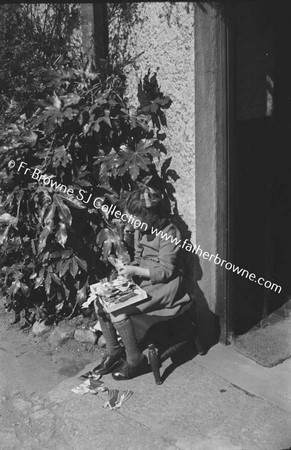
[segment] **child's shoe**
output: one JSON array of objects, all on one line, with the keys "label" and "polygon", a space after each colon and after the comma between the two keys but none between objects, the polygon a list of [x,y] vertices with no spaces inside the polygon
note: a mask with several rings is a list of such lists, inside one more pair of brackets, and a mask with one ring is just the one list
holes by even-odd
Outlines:
[{"label": "child's shoe", "polygon": [[142,358],[139,363],[135,365],[131,365],[129,364],[125,361],[113,372],[112,373],[112,377],[116,380],[126,380],[134,378],[147,372],[149,368],[149,366],[147,358],[145,355],[142,355]]},{"label": "child's shoe", "polygon": [[111,373],[113,370],[117,369],[117,367],[125,362],[126,357],[124,348],[120,348],[116,354],[114,355],[105,355],[102,360],[100,364],[95,367],[92,372],[96,375],[103,375]]}]

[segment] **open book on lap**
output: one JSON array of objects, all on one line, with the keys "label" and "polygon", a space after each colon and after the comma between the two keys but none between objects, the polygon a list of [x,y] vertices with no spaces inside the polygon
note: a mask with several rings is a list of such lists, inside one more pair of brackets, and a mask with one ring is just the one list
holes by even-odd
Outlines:
[{"label": "open book on lap", "polygon": [[91,296],[95,295],[99,300],[102,305],[107,312],[111,312],[119,310],[127,306],[135,304],[141,302],[147,298],[147,293],[131,280],[129,280],[122,276],[118,276],[117,278],[111,281],[102,281],[98,283],[94,284],[90,286]]}]

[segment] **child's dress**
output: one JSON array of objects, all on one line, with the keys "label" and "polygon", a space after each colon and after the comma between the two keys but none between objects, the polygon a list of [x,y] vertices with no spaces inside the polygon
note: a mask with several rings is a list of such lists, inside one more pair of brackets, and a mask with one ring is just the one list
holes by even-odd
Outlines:
[{"label": "child's dress", "polygon": [[[150,271],[150,279],[144,279],[140,282],[137,281],[141,288],[145,290],[148,295],[148,299],[136,305],[136,314],[144,313],[147,315],[153,315],[162,318],[170,318],[176,316],[184,304],[192,302],[186,290],[184,276],[184,271],[182,263],[181,236],[179,230],[175,225],[164,220],[161,227],[157,228],[157,232],[163,231],[157,235],[149,233],[144,233],[136,244],[134,264],[142,268],[148,268]],[[164,237],[160,236],[163,232]]]}]

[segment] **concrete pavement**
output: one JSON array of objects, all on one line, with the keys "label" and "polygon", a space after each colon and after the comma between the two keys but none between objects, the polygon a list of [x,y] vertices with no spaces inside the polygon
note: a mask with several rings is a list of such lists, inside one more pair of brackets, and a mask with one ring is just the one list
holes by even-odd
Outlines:
[{"label": "concrete pavement", "polygon": [[107,393],[76,395],[70,389],[81,383],[77,376],[90,370],[96,365],[99,352],[90,354],[75,348],[76,342],[70,341],[56,352],[51,353],[46,345],[30,336],[25,336],[7,325],[3,316],[0,325],[1,344],[0,351],[0,450],[7,450],[152,450],[285,450],[291,447],[290,369],[291,359],[272,368],[264,367],[236,352],[234,348],[217,344],[204,356],[198,356],[175,369],[168,359],[163,365],[162,371],[168,374],[162,386],[156,386],[151,372],[133,380],[121,382],[114,381],[110,375],[104,376],[103,380],[108,388],[134,391],[133,395],[121,406],[120,410],[112,411],[102,408],[107,398]]},{"label": "concrete pavement", "polygon": [[[161,386],[156,386],[151,373],[130,381],[116,382],[108,375],[102,378],[108,388],[129,389],[134,392],[133,396],[124,403],[118,411],[111,411],[101,408],[108,395],[104,393],[94,396],[88,393],[80,397],[69,390],[80,382],[76,377],[65,380],[48,394],[55,414],[58,432],[62,436],[67,447],[61,448],[80,449],[122,449],[126,450],[141,449],[226,450],[279,450],[288,449],[291,445],[291,417],[288,400],[284,405],[280,393],[278,402],[275,397],[279,392],[279,384],[286,383],[286,372],[289,361],[280,374],[280,369],[270,374],[270,383],[267,382],[267,371],[274,370],[263,368],[261,385],[259,385],[261,366],[256,369],[252,365],[256,363],[236,353],[233,348],[227,348],[219,344],[205,356],[199,356],[175,369]],[[278,380],[275,391],[271,394],[273,381],[277,376]],[[89,364],[82,372],[92,369],[93,365]]]}]

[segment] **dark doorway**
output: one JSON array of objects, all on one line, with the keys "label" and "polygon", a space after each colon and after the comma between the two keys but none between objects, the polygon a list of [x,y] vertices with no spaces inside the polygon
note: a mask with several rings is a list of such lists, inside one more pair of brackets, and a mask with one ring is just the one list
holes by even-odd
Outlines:
[{"label": "dark doorway", "polygon": [[235,274],[231,275],[232,330],[236,336],[247,331],[288,300],[291,289],[291,114],[291,65],[289,61],[291,54],[291,2],[256,1],[231,1],[230,18],[230,34],[231,44],[230,63],[232,67],[232,94],[233,132],[230,160],[231,183],[230,190],[232,210],[230,221],[231,243],[231,262],[237,266],[255,274],[257,282],[260,277],[282,287],[269,289],[243,276]]}]

